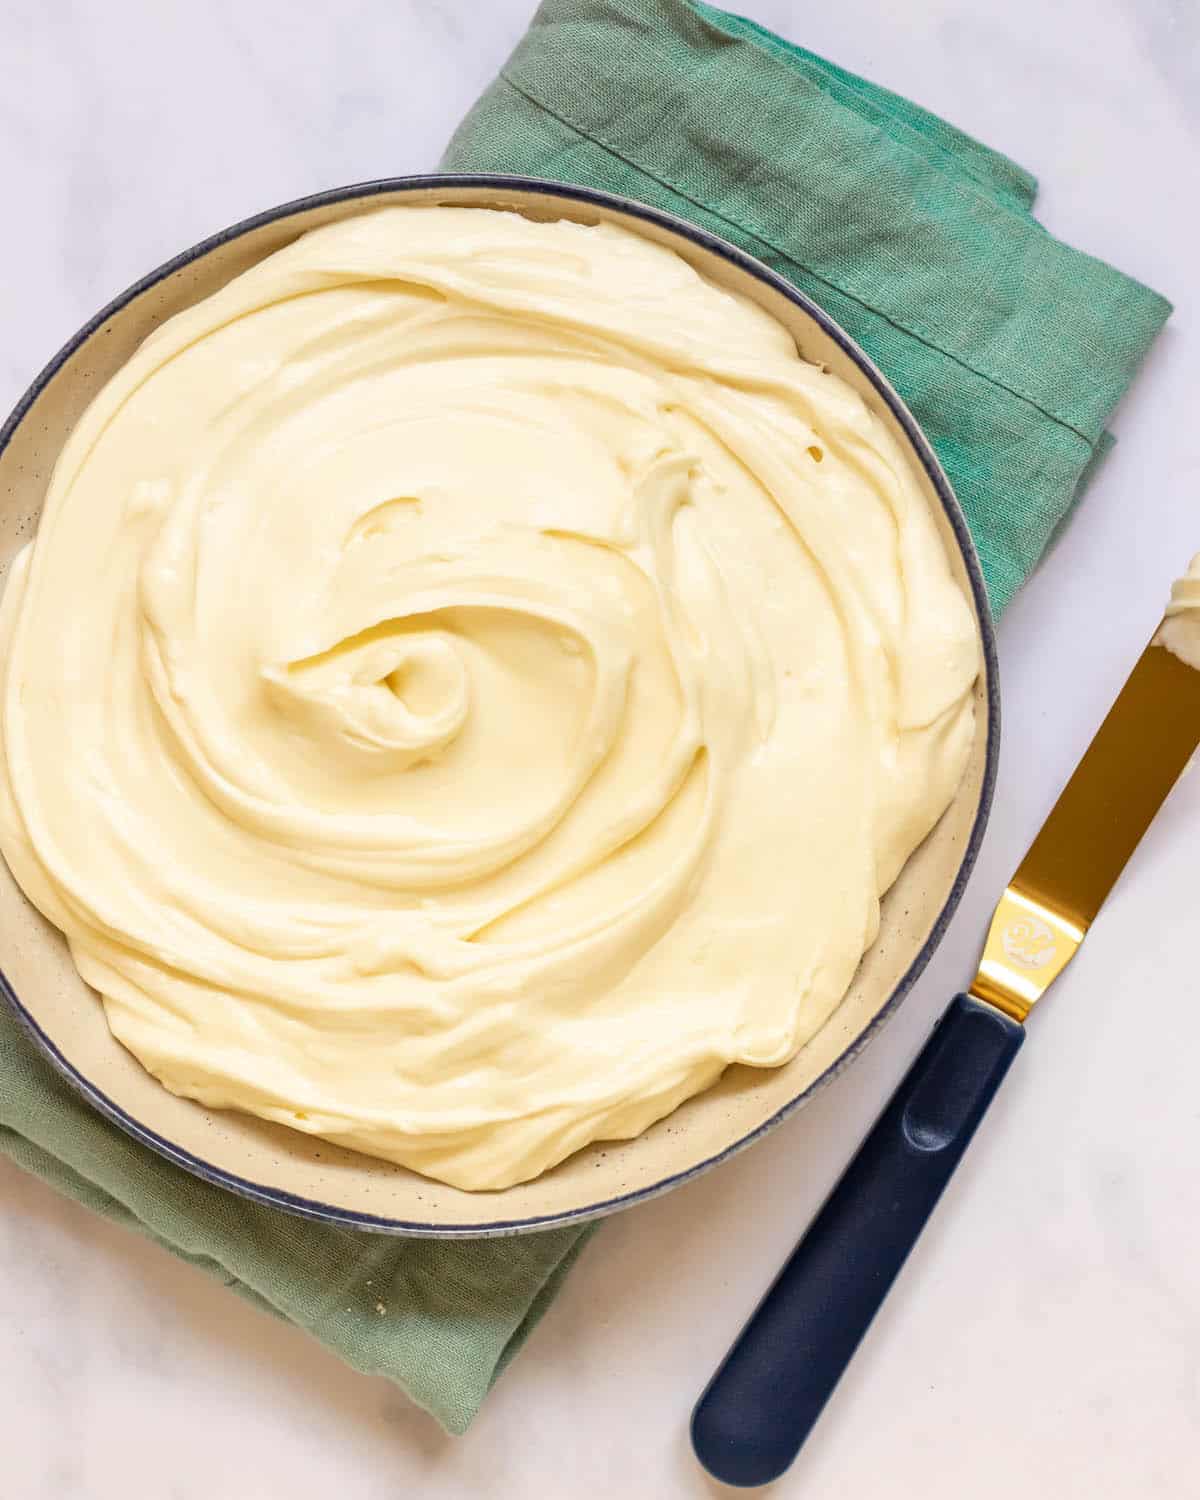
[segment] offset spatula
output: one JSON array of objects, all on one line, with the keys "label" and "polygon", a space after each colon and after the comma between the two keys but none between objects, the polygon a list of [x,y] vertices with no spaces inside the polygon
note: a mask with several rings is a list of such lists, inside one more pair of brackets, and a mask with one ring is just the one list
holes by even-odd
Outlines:
[{"label": "offset spatula", "polygon": [[1021,1044],[1029,1011],[1074,955],[1127,861],[1200,742],[1200,674],[1156,641],[1144,653],[1001,899],[989,931],[979,970],[967,993],[956,997],[813,1223],[709,1383],[692,1414],[692,1440],[699,1459],[714,1477],[733,1485],[765,1484],[787,1469],[816,1421],[943,1191]]}]

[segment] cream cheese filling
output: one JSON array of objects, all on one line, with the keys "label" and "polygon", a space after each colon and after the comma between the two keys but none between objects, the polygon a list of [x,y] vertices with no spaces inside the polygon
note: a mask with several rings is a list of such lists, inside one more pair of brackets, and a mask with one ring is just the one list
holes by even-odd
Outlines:
[{"label": "cream cheese filling", "polygon": [[11,571],[0,611],[0,848],[28,897],[65,933],[81,976],[101,993],[112,1033],[172,1092],[291,1125],[468,1189],[495,1189],[533,1177],[590,1141],[635,1136],[736,1062],[772,1067],[790,1059],[836,1008],[878,926],[879,898],[955,794],[972,744],[978,633],[908,458],[849,386],[799,357],[788,333],[760,309],[710,284],[673,252],[617,227],[536,222],[490,209],[388,208],[311,232],[159,328],[97,396],[62,449],[36,538]]},{"label": "cream cheese filling", "polygon": [[1156,640],[1191,667],[1200,671],[1200,553],[1193,558],[1186,573],[1174,583],[1163,621]]}]

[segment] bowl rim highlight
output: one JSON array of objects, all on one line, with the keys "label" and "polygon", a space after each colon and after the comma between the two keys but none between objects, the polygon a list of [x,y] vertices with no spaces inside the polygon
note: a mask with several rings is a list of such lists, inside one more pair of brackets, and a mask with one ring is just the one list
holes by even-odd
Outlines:
[{"label": "bowl rim highlight", "polygon": [[[489,1216],[476,1223],[425,1221],[360,1211],[250,1179],[204,1159],[141,1122],[90,1080],[64,1053],[22,1001],[3,970],[4,953],[0,949],[0,993],[37,1047],[91,1106],[139,1142],[203,1180],[261,1204],[313,1219],[360,1229],[404,1235],[451,1237],[498,1236],[586,1222],[662,1194],[743,1150],[801,1107],[852,1062],[900,1005],[940,943],[957,908],[978,855],[993,798],[999,753],[1000,707],[994,627],[980,563],[963,512],[927,438],[895,390],[857,343],[816,303],[757,259],[694,223],[620,195],[547,179],[507,174],[434,174],[387,178],[335,188],[291,200],[240,221],[186,249],[131,285],[92,317],[41,370],[0,429],[0,459],[43,390],[93,335],[143,293],[215,250],[262,227],[325,207],[351,203],[368,212],[377,198],[471,190],[559,199],[650,225],[712,254],[786,299],[819,329],[860,372],[902,431],[910,453],[927,476],[952,535],[970,587],[983,650],[982,690],[987,711],[976,732],[986,737],[978,800],[953,881],[920,949],[866,1026],[817,1077],[757,1126],[706,1157],[656,1181],[562,1211],[511,1218]],[[514,1188],[471,1195],[483,1203],[500,1203]]]}]

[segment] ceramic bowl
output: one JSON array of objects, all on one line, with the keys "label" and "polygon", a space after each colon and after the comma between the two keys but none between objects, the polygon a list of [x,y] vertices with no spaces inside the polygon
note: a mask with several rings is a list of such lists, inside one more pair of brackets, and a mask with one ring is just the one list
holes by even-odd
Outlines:
[{"label": "ceramic bowl", "polygon": [[385,205],[431,203],[509,208],[539,220],[613,221],[674,249],[708,278],[755,300],[790,330],[805,357],[828,367],[859,391],[911,456],[952,563],[974,606],[986,665],[977,686],[978,734],[962,787],[937,826],[913,855],[883,902],[882,927],[841,1006],[791,1062],[775,1071],[731,1067],[719,1082],[631,1141],[593,1144],[533,1181],[499,1191],[470,1193],[240,1113],[211,1110],[168,1093],[110,1036],[98,998],[75,973],[63,938],[26,903],[0,860],[0,987],[35,1041],[94,1106],[136,1139],[207,1180],[283,1210],[372,1230],[446,1236],[503,1234],[596,1217],[663,1192],[747,1146],[803,1104],[860,1050],[907,993],[947,928],[976,855],[991,799],[998,746],[998,704],[993,635],[980,568],[961,510],[927,440],[891,386],[849,336],[814,304],[750,256],[690,224],[642,205],[589,190],[519,177],[408,177],[335,190],[275,208],[219,233],[145,277],[98,314],[46,367],[0,432],[0,584],[15,551],[33,534],[54,463],[70,430],[96,392],[156,326],[311,228]]}]

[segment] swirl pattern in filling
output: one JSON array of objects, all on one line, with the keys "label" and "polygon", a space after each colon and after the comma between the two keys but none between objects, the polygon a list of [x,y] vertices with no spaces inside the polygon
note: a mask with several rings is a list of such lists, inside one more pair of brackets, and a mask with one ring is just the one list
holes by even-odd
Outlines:
[{"label": "swirl pattern in filling", "polygon": [[172,1092],[288,1124],[469,1189],[499,1188],[534,1176],[592,1140],[634,1136],[738,1061],[766,1068],[790,1059],[837,1006],[878,926],[879,898],[954,795],[972,744],[978,633],[909,460],[855,392],[799,356],[788,333],[762,310],[706,281],[678,255],[629,231],[466,208],[389,208],[311,232],[158,329],[94,400],[60,455],[36,539],[11,570],[0,619],[0,846],[26,894],[66,935],[81,976],[102,995],[112,1033]]}]

